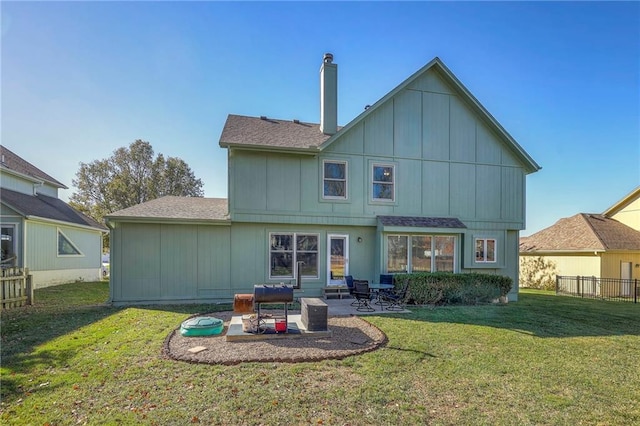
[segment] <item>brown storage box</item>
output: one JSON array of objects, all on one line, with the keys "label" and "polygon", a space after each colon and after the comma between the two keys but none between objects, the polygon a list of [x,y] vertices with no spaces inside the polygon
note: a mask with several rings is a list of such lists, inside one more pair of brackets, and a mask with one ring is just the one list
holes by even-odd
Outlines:
[{"label": "brown storage box", "polygon": [[249,313],[254,313],[254,294],[235,294],[233,308],[233,312],[238,314]]}]

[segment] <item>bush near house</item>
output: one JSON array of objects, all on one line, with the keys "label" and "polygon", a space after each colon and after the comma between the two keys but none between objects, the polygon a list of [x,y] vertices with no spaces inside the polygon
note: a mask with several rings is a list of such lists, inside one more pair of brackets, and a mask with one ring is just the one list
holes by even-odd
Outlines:
[{"label": "bush near house", "polygon": [[409,279],[409,303],[420,305],[428,304],[435,305],[451,305],[455,304],[472,305],[483,303],[488,303],[502,296],[506,296],[513,284],[512,278],[505,276],[474,273],[466,273],[460,274],[444,272],[436,272],[434,273],[423,273],[399,274],[394,277],[396,283],[400,285]]},{"label": "bush near house", "polygon": [[552,261],[540,256],[520,256],[520,286],[529,288],[547,290],[555,290],[556,282],[556,275],[558,275],[556,264]]}]

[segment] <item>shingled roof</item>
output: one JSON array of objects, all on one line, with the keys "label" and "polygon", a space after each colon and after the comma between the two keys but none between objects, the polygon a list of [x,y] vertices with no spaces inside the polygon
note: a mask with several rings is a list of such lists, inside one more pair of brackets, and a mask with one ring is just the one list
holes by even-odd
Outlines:
[{"label": "shingled roof", "polygon": [[25,175],[40,181],[45,181],[60,188],[68,189],[65,185],[22,158],[5,147],[0,145],[0,156],[2,160],[0,163],[2,169],[13,171],[23,175]]},{"label": "shingled roof", "polygon": [[561,251],[592,251],[615,250],[640,250],[640,232],[604,215],[580,213],[573,216],[561,219],[553,225],[527,237],[520,239],[520,252]]},{"label": "shingled roof", "polygon": [[316,153],[320,145],[330,137],[322,133],[319,124],[296,121],[281,120],[264,117],[252,117],[236,115],[229,115],[222,132],[219,143],[221,147],[239,146],[248,147],[268,147],[272,149],[310,150]]},{"label": "shingled roof", "polygon": [[93,219],[77,211],[60,199],[39,194],[35,195],[30,195],[6,189],[0,189],[0,198],[3,203],[20,214],[28,218],[34,217],[59,221],[67,222],[71,224],[86,226],[106,231],[107,228]]},{"label": "shingled roof", "polygon": [[458,229],[467,227],[459,219],[455,218],[429,217],[398,216],[397,216],[378,216],[378,219],[382,225],[387,226],[417,227],[432,228],[449,228]]},{"label": "shingled roof", "polygon": [[108,220],[118,220],[135,218],[154,219],[181,220],[212,221],[228,221],[228,199],[218,198],[187,197],[173,196],[166,196],[152,200],[121,210],[112,213],[106,216]]}]

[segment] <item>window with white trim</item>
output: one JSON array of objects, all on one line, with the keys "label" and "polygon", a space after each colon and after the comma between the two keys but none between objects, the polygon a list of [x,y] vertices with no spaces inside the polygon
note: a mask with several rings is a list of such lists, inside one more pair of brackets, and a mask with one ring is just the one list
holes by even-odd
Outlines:
[{"label": "window with white trim", "polygon": [[295,275],[296,265],[299,260],[303,262],[301,269],[302,277],[307,278],[318,278],[318,264],[319,258],[318,253],[319,247],[318,243],[320,234],[291,233],[275,233],[270,233],[269,266],[270,264],[269,279],[279,279],[283,278],[292,279],[296,279]]},{"label": "window with white trim", "polygon": [[390,273],[405,272],[455,272],[456,237],[452,235],[425,235],[388,235],[386,249],[386,272]]},{"label": "window with white trim", "polygon": [[323,162],[323,198],[328,199],[347,199],[347,162],[343,161],[325,160]]},{"label": "window with white trim", "polygon": [[82,253],[80,251],[64,233],[58,228],[57,237],[57,242],[58,240],[57,247],[58,247],[57,251],[59,256],[82,256]]},{"label": "window with white trim", "polygon": [[475,238],[475,261],[478,263],[496,263],[496,239],[488,238]]},{"label": "window with white trim", "polygon": [[393,202],[395,199],[395,165],[391,164],[384,164],[374,163],[372,166],[372,200],[377,201],[386,201]]}]

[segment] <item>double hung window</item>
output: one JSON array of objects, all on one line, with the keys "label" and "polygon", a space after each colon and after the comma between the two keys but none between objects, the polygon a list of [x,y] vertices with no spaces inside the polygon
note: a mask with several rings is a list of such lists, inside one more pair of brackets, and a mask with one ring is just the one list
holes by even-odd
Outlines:
[{"label": "double hung window", "polygon": [[395,166],[391,164],[382,164],[374,163],[372,166],[372,199],[375,201],[387,201],[391,202],[395,201]]},{"label": "double hung window", "polygon": [[269,277],[273,279],[286,278],[295,279],[295,267],[298,261],[303,262],[301,272],[303,277],[318,277],[318,248],[319,234],[290,233],[270,233],[270,240],[269,261],[270,267]]},{"label": "double hung window", "polygon": [[333,161],[325,160],[323,163],[323,198],[328,199],[347,199],[347,163],[344,161]]}]

